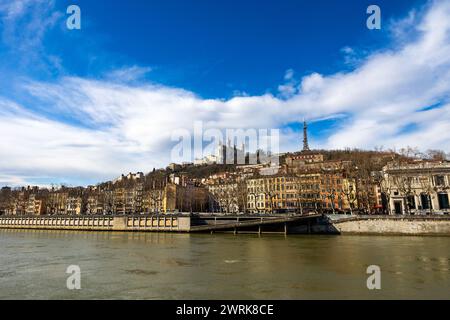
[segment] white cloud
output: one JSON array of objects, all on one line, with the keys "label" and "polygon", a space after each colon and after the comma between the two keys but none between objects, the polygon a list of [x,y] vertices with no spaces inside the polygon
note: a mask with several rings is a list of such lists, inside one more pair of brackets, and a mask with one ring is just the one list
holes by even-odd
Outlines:
[{"label": "white cloud", "polygon": [[292,69],[288,69],[285,73],[284,77],[285,83],[281,85],[278,86],[278,90],[280,94],[281,97],[285,98],[289,98],[296,94],[297,92],[297,81],[294,77],[294,72]]},{"label": "white cloud", "polygon": [[[169,163],[172,131],[181,128],[192,129],[194,121],[202,120],[206,127],[227,128],[277,128],[302,119],[322,119],[339,118],[338,130],[321,140],[313,140],[314,146],[332,148],[357,147],[367,148],[382,145],[386,148],[398,148],[409,145],[423,149],[434,148],[450,150],[450,19],[450,1],[435,1],[423,15],[412,14],[394,30],[402,37],[392,48],[367,56],[353,71],[328,75],[313,73],[296,83],[292,69],[286,72],[284,85],[280,85],[280,97],[267,94],[260,96],[237,96],[228,100],[204,99],[186,90],[142,83],[131,85],[123,81],[85,79],[74,77],[65,77],[51,83],[31,81],[24,86],[36,102],[33,109],[0,99],[0,171],[12,181],[34,180],[32,177],[49,176],[57,178],[68,177],[74,180],[111,178],[123,172],[148,170]],[[297,150],[301,139],[296,137],[298,133],[285,129],[282,136],[282,150]],[[122,78],[132,80],[142,75],[140,68],[116,71]],[[404,25],[416,27],[412,36],[407,39],[400,30]],[[49,115],[56,115],[61,119],[71,119],[59,122]],[[420,111],[439,103],[440,107]]]}]

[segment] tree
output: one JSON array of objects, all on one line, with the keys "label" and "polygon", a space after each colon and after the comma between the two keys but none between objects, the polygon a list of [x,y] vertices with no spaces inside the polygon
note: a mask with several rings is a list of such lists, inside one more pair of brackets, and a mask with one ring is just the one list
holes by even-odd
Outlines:
[{"label": "tree", "polygon": [[257,199],[259,196],[257,193],[253,192],[248,192],[248,195],[253,197],[253,201],[255,210],[258,211],[257,203]]},{"label": "tree", "polygon": [[[430,216],[433,212],[432,203],[431,204],[434,191],[432,179],[433,179],[431,171],[429,171],[423,176],[419,177],[419,182],[421,186],[422,192],[422,193],[426,195],[427,204],[429,209]],[[424,205],[422,202],[422,209]]]},{"label": "tree", "polygon": [[240,179],[237,183],[237,188],[238,205],[241,210],[242,208],[242,212],[245,214],[247,213],[247,209],[248,191],[246,179]]},{"label": "tree", "polygon": [[354,203],[356,202],[357,198],[356,191],[353,184],[349,183],[344,183],[342,186],[341,193],[344,198],[345,196],[345,198],[349,204],[350,215],[351,214],[353,214]]},{"label": "tree", "polygon": [[382,195],[384,195],[386,202],[386,208],[383,209],[387,211],[387,214],[390,214],[391,211],[390,204],[391,190],[392,192],[391,182],[388,176],[380,180],[379,183],[380,190]]},{"label": "tree", "polygon": [[402,195],[404,200],[406,212],[409,214],[411,213],[411,209],[410,196],[413,195],[412,190],[412,185],[413,177],[408,176],[400,174],[399,174],[392,176],[393,182],[393,183]]},{"label": "tree", "polygon": [[336,190],[333,188],[331,188],[329,193],[328,193],[324,196],[329,199],[331,203],[332,213],[335,214],[335,206]]},{"label": "tree", "polygon": [[438,161],[445,161],[447,158],[447,156],[444,151],[440,150],[428,149],[425,154],[427,159]]}]

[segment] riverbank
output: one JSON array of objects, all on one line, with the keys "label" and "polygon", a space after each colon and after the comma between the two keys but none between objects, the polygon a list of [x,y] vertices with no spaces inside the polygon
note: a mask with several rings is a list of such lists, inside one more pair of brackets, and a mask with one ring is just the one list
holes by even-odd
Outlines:
[{"label": "riverbank", "polygon": [[278,215],[254,216],[219,216],[209,215],[203,216],[184,214],[176,215],[100,216],[51,216],[29,217],[0,217],[0,229],[33,229],[56,230],[113,231],[146,232],[201,233],[233,232],[235,234],[249,233],[314,234],[336,234],[385,235],[414,235],[425,236],[429,235],[450,236],[450,216],[445,215],[425,216],[401,216],[371,215],[367,216],[331,215],[319,215],[315,214],[300,216],[282,216]]},{"label": "riverbank", "polygon": [[388,216],[384,215],[372,216],[370,215],[364,216],[329,215],[318,221],[319,222],[311,227],[311,233],[333,234],[348,234],[371,235],[414,235],[425,236],[429,235],[442,236],[450,236],[450,217],[445,215],[425,216]]}]

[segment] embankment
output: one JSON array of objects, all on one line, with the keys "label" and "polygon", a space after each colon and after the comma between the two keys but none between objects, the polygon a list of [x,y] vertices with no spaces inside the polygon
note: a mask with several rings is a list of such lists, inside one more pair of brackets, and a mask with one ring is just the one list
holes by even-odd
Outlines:
[{"label": "embankment", "polygon": [[326,216],[318,221],[317,223],[311,226],[311,233],[340,234],[363,234],[386,235],[443,235],[450,236],[450,217],[445,215],[427,216],[383,216]]}]

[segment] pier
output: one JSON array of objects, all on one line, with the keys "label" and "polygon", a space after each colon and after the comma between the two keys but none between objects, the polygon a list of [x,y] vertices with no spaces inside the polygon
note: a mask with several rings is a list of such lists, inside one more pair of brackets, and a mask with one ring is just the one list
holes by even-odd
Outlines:
[{"label": "pier", "polygon": [[67,230],[106,231],[182,232],[199,233],[218,232],[249,233],[282,233],[287,234],[292,227],[300,225],[310,226],[315,220],[321,216],[316,214],[308,215],[294,215],[290,216],[274,215],[257,216],[239,215],[224,215],[218,216],[209,214],[204,215],[180,214],[166,215],[142,215],[120,216],[44,216],[0,217],[0,228],[7,229],[34,229]]},{"label": "pier", "polygon": [[302,226],[306,233],[311,230],[311,226],[316,223],[318,219],[323,215],[319,214],[306,214],[304,215],[269,215],[253,216],[249,215],[239,216],[201,216],[193,219],[193,224],[191,227],[190,232],[231,232],[235,234],[240,233],[256,233],[260,234],[265,233],[277,233],[288,234],[294,228]]}]

